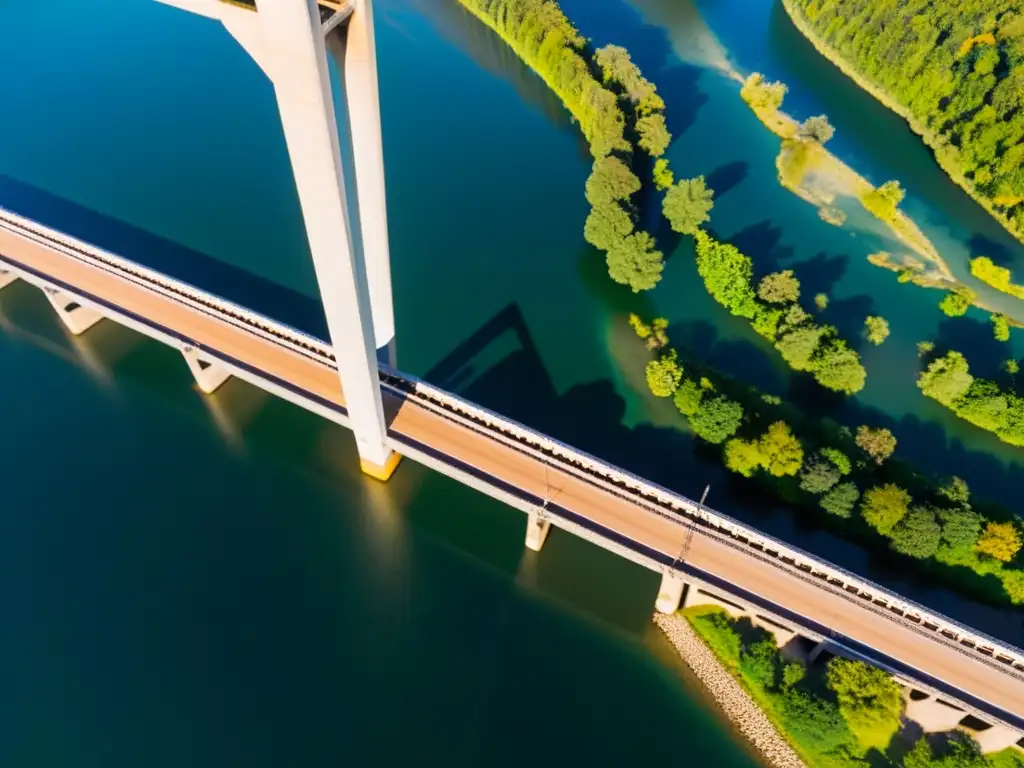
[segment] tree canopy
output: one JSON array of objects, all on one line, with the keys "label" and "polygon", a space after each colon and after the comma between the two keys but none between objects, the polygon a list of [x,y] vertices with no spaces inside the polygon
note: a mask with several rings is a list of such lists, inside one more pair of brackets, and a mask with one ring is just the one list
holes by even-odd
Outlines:
[{"label": "tree canopy", "polygon": [[791,0],[787,4],[821,41],[832,47],[857,73],[892,98],[909,116],[931,146],[940,164],[978,197],[989,208],[1004,217],[1008,228],[1019,236],[1024,235],[1024,23],[1019,0],[959,0],[953,4],[927,0]]},{"label": "tree canopy", "polygon": [[615,156],[608,156],[596,160],[593,165],[591,174],[586,181],[585,192],[588,202],[595,207],[601,206],[617,201],[627,200],[632,195],[640,190],[641,182],[624,162]]},{"label": "tree canopy", "polygon": [[865,492],[861,501],[861,513],[867,523],[880,533],[887,535],[903,518],[907,514],[911,499],[910,493],[894,484],[890,483],[884,485],[871,488]]},{"label": "tree canopy", "polygon": [[664,266],[662,253],[656,250],[653,238],[646,232],[634,232],[613,246],[607,253],[607,262],[610,275],[616,282],[627,285],[635,292],[652,289],[660,280]]},{"label": "tree canopy", "polygon": [[841,713],[855,736],[865,749],[874,747],[883,752],[899,727],[903,704],[900,688],[889,674],[878,668],[861,662],[834,657],[827,665],[827,683],[836,695]]},{"label": "tree canopy", "polygon": [[791,269],[777,272],[771,273],[762,278],[757,288],[758,296],[764,301],[775,304],[796,302],[800,294],[800,283]]},{"label": "tree canopy", "polygon": [[669,189],[663,201],[663,213],[673,230],[681,234],[694,234],[702,224],[709,220],[709,213],[713,206],[713,191],[707,187],[703,175],[695,178],[682,180]]}]

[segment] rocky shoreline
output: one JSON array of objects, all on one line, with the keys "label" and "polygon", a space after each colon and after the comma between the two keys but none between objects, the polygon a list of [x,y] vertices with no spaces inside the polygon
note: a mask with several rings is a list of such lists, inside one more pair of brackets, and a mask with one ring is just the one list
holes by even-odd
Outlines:
[{"label": "rocky shoreline", "polygon": [[653,620],[666,636],[683,660],[706,687],[727,716],[735,723],[739,730],[766,759],[774,768],[807,768],[807,764],[801,759],[760,708],[726,669],[722,665],[714,654],[695,633],[685,618],[678,615],[655,614]]}]

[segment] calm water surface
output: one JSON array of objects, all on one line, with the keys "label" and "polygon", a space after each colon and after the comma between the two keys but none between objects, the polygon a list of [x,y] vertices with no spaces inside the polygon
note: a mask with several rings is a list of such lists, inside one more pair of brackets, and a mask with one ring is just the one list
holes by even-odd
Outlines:
[{"label": "calm water surface", "polygon": [[[7,762],[46,765],[225,763],[386,764],[424,756],[467,765],[574,759],[604,766],[683,754],[694,764],[749,765],[750,759],[705,709],[648,623],[656,577],[565,535],[553,535],[540,559],[522,552],[522,516],[407,462],[386,488],[359,478],[346,434],[235,381],[208,400],[191,391],[187,371],[174,353],[107,324],[71,342],[32,289],[15,285],[0,298],[4,401],[10,404],[4,450],[8,467],[3,564],[10,621],[1,641],[13,668]],[[662,287],[639,298],[608,281],[602,259],[581,240],[589,157],[561,107],[505,47],[448,0],[376,0],[399,364],[692,496],[711,483],[713,505],[1021,644],[1021,616],[956,598],[780,510],[752,505],[693,444],[670,405],[645,394],[641,351],[623,322],[630,310],[671,317],[674,334],[720,365],[847,422],[890,425],[906,457],[961,474],[984,495],[1012,504],[1021,453],[951,417],[914,387],[916,341],[938,337],[972,349],[979,369],[1003,358],[980,314],[952,322],[938,313],[938,293],[900,284],[864,260],[882,241],[830,227],[774,179],[778,143],[747,110],[723,70],[762,71],[791,85],[787,106],[798,118],[827,111],[837,128],[835,151],[874,182],[898,177],[910,191],[906,205],[960,274],[979,245],[1010,264],[1022,250],[944,177],[903,124],[825,67],[770,0],[564,0],[565,9],[595,41],[625,44],[667,99],[676,175],[706,174],[719,194],[713,226],[755,258],[759,270],[795,266],[808,293],[830,292],[832,320],[852,337],[868,312],[888,316],[894,332],[884,347],[863,350],[870,383],[860,396],[838,405],[791,376],[770,348],[707,297],[685,247],[672,254]],[[96,7],[61,0],[0,9],[0,67],[19,76],[0,79],[0,202],[320,334],[323,322],[270,85],[217,25],[144,0],[115,0]]]}]

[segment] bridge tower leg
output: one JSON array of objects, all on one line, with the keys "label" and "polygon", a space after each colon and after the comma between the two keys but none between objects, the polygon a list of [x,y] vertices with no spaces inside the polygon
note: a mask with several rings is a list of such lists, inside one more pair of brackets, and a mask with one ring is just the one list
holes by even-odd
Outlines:
[{"label": "bridge tower leg", "polygon": [[278,0],[260,4],[258,14],[263,35],[265,64],[273,82],[323,304],[351,425],[354,430],[362,468],[366,473],[386,481],[400,458],[387,445],[378,371],[370,290],[362,254],[354,248],[342,169],[338,134],[319,10],[314,0]]},{"label": "bridge tower leg", "polygon": [[378,80],[372,6],[372,0],[357,0],[346,27],[333,30],[326,38],[326,44],[343,75],[345,99],[353,153],[362,246],[367,269],[376,345],[379,358],[392,367],[396,366],[394,309],[391,280],[385,182]]}]

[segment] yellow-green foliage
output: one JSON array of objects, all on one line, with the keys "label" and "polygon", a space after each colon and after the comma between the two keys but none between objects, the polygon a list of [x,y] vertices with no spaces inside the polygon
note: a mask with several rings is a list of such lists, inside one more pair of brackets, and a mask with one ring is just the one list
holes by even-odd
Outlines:
[{"label": "yellow-green foliage", "polygon": [[458,0],[471,12],[491,28],[552,88],[579,123],[595,157],[602,157],[616,150],[628,151],[630,147],[624,138],[625,119],[615,95],[594,78],[586,59],[586,41],[569,21],[554,0]]},{"label": "yellow-green foliage", "polygon": [[877,88],[913,119],[945,169],[968,187],[989,208],[1004,216],[1008,229],[1024,239],[1024,17],[1020,0],[958,0],[951,2],[923,0],[785,0],[819,40],[832,47],[861,78]]},{"label": "yellow-green foliage", "polygon": [[1012,275],[1009,269],[994,264],[990,258],[984,256],[980,256],[970,260],[970,268],[971,274],[983,282],[1001,291],[1018,298],[1024,299],[1024,286],[1013,284]]}]

